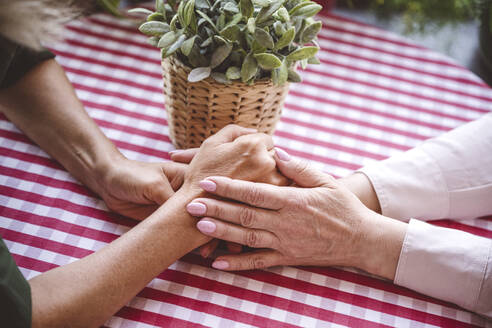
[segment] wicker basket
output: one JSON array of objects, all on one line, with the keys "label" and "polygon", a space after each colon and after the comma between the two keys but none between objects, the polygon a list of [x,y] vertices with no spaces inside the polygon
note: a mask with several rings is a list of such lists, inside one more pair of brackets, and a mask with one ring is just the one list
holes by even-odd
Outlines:
[{"label": "wicker basket", "polygon": [[288,84],[281,86],[276,86],[269,80],[261,80],[252,85],[236,82],[227,85],[219,83],[210,78],[194,83],[187,82],[188,73],[191,69],[183,64],[177,58],[169,57],[162,61],[163,72],[165,103],[167,111],[170,137],[176,148],[181,149],[197,147],[209,136],[215,133],[225,126],[232,123],[247,127],[253,127],[264,133],[273,134],[276,124],[280,117],[285,97],[288,92]]}]

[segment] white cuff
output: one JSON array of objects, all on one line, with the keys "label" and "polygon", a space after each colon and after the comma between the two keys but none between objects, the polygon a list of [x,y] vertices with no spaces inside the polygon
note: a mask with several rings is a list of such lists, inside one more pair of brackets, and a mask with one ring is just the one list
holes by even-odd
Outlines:
[{"label": "white cuff", "polygon": [[434,226],[421,221],[412,219],[409,223],[399,260],[394,283],[409,288],[433,297],[454,303],[466,309],[492,317],[491,279],[492,240],[480,237],[461,231]]},{"label": "white cuff", "polygon": [[446,217],[449,210],[449,193],[440,168],[433,158],[420,148],[416,148],[382,161],[374,163],[362,168],[358,172],[364,173],[371,182],[378,197],[383,215],[397,219],[407,221],[411,218],[425,219]]}]

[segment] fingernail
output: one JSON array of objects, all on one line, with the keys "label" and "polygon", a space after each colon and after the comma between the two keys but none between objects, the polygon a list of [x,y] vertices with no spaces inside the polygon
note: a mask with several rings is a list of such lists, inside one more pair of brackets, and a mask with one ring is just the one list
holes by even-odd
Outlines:
[{"label": "fingernail", "polygon": [[218,260],[218,261],[213,262],[212,267],[216,269],[223,270],[229,268],[229,263],[226,261],[222,260]]},{"label": "fingernail", "polygon": [[216,229],[216,224],[210,221],[204,221],[202,220],[197,223],[197,229],[204,233],[213,233]]},{"label": "fingernail", "polygon": [[208,180],[203,180],[199,182],[199,186],[203,189],[208,192],[215,192],[217,186],[215,182]]},{"label": "fingernail", "polygon": [[279,148],[276,147],[275,149],[276,153],[280,160],[285,161],[289,161],[291,158],[289,154],[283,150]]},{"label": "fingernail", "polygon": [[191,202],[186,206],[187,212],[193,215],[204,215],[206,212],[206,208],[205,204],[196,202]]},{"label": "fingernail", "polygon": [[171,156],[172,155],[178,154],[183,152],[183,150],[172,150],[174,151],[169,151],[169,155]]}]

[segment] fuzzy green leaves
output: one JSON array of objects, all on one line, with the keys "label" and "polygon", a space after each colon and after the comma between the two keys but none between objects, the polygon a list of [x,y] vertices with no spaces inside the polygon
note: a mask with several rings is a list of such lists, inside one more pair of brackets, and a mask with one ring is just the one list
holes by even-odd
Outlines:
[{"label": "fuzzy green leaves", "polygon": [[280,67],[282,63],[275,55],[268,53],[261,53],[259,54],[255,54],[254,57],[257,61],[261,68],[265,69],[266,70],[272,70],[272,69]]},{"label": "fuzzy green leaves", "polygon": [[300,48],[294,51],[287,56],[287,60],[294,62],[294,61],[298,61],[306,59],[306,60],[311,57],[312,57],[317,53],[318,49],[318,48],[313,46],[310,46],[306,47]]},{"label": "fuzzy green leaves", "polygon": [[272,49],[274,46],[274,42],[272,37],[268,32],[261,28],[256,28],[255,31],[254,35],[259,45],[268,49]]},{"label": "fuzzy green leaves", "polygon": [[197,82],[202,80],[205,79],[210,76],[211,72],[211,68],[209,67],[200,67],[193,69],[188,75],[188,81],[191,82]]},{"label": "fuzzy green leaves", "polygon": [[171,30],[169,24],[163,22],[157,21],[150,21],[142,24],[139,28],[140,32],[147,35],[152,36],[157,36],[167,32]]},{"label": "fuzzy green leaves", "polygon": [[241,79],[243,83],[250,81],[256,74],[258,70],[258,65],[252,53],[249,53],[245,58],[242,65],[241,70]]},{"label": "fuzzy green leaves", "polygon": [[281,85],[289,81],[300,81],[300,77],[295,71],[295,66],[305,67],[309,64],[320,63],[315,56],[318,50],[317,36],[322,27],[322,23],[312,18],[322,7],[310,0],[156,0],[156,12],[145,9],[137,9],[132,12],[145,15],[147,21],[140,26],[140,31],[149,36],[149,43],[161,48],[162,57],[174,56],[192,69],[189,75],[190,81],[199,81],[209,77],[220,83],[230,83],[237,81],[251,84],[260,79],[272,79],[274,84]]}]

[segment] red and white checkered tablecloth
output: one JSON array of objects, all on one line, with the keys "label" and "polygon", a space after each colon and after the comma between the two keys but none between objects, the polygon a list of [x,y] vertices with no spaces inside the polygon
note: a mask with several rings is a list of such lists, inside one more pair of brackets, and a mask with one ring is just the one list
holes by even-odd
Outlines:
[{"label": "red and white checkered tablecloth", "polygon": [[[492,90],[473,74],[441,55],[415,45],[402,37],[340,17],[328,14],[320,17],[324,26],[320,34],[320,66],[312,65],[301,73],[305,82],[292,85],[275,137],[276,144],[294,155],[311,161],[319,168],[338,176],[343,176],[364,165],[412,148],[425,140],[479,117],[492,109]],[[125,307],[105,324],[110,327],[193,326],[226,327],[337,327],[341,326],[362,327],[390,326],[403,327],[481,327],[488,324],[483,318],[441,301],[430,298],[355,271],[332,268],[281,267],[260,271],[229,273],[212,270],[209,263],[193,253],[178,261],[156,278]],[[0,122],[0,232],[25,276],[29,278],[52,268],[69,263],[96,251],[128,230],[134,223],[109,212],[103,202],[74,180],[69,174],[2,116]],[[145,161],[160,161],[169,159],[168,151],[173,149],[168,136],[168,128],[164,109],[159,51],[146,43],[146,39],[130,24],[104,14],[70,24],[65,41],[53,47],[58,61],[66,70],[88,112],[128,158]],[[459,221],[440,220],[437,224],[492,238],[492,218]]]}]

